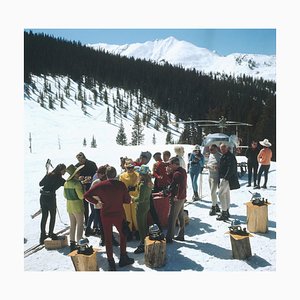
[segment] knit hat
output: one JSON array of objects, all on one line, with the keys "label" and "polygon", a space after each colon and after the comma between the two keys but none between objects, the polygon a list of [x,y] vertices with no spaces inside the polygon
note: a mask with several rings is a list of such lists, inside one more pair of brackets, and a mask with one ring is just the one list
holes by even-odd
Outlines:
[{"label": "knit hat", "polygon": [[192,150],[194,151],[198,151],[196,150],[200,151],[200,146],[199,145],[195,145],[194,149]]},{"label": "knit hat", "polygon": [[68,166],[66,170],[66,172],[70,174],[69,178],[66,180],[71,180],[75,175],[77,173],[84,167],[84,165],[80,165],[80,166],[76,168],[76,167],[72,164]]},{"label": "knit hat", "polygon": [[136,167],[135,170],[140,174],[145,175],[150,173],[150,170],[148,166],[146,165],[141,165],[140,167]]},{"label": "knit hat", "polygon": [[262,146],[269,147],[273,145],[269,142],[269,140],[268,139],[264,139],[263,141],[259,141],[259,142]]}]

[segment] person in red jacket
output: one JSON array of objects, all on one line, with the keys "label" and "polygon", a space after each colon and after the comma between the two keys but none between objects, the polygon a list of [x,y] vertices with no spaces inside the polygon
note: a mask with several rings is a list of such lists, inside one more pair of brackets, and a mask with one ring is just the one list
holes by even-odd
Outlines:
[{"label": "person in red jacket", "polygon": [[[178,157],[172,157],[169,161],[167,172],[171,172],[172,179],[170,184],[168,188],[170,195],[170,210],[168,220],[168,227],[166,237],[166,243],[172,243],[174,239],[180,241],[184,241],[184,231],[185,227],[184,214],[184,204],[186,200],[187,180],[187,174],[185,170],[180,165],[180,161]],[[179,230],[178,235],[174,238],[175,229],[177,218],[179,221]]]},{"label": "person in red jacket", "polygon": [[155,162],[153,166],[152,173],[153,178],[154,176],[154,188],[153,192],[157,192],[161,191],[170,184],[170,178],[167,173],[166,170],[167,164],[162,160],[160,152],[156,152],[153,156]]},{"label": "person in red jacket", "polygon": [[116,179],[117,172],[115,168],[109,165],[106,170],[107,180],[98,183],[93,186],[84,194],[84,198],[89,202],[101,207],[100,213],[104,232],[107,257],[110,271],[116,271],[115,261],[113,257],[112,234],[112,229],[113,225],[117,228],[120,238],[120,253],[119,268],[134,263],[134,259],[128,257],[126,250],[127,239],[123,232],[123,221],[126,220],[123,204],[131,202],[131,198],[124,183]]}]

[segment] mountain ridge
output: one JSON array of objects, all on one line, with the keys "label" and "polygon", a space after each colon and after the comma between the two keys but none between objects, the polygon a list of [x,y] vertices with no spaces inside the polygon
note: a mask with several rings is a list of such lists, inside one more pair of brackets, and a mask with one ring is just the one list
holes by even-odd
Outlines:
[{"label": "mountain ridge", "polygon": [[255,54],[245,53],[233,53],[223,56],[214,51],[205,48],[199,47],[187,41],[180,41],[173,37],[145,42],[120,45],[106,44],[104,43],[90,44],[85,45],[94,49],[104,50],[110,53],[128,57],[132,57],[136,59],[144,59],[162,64],[167,62],[173,65],[179,65],[186,69],[194,69],[206,73],[225,74],[235,76],[240,76],[244,74],[256,78],[262,78],[266,80],[276,81],[276,55]]}]

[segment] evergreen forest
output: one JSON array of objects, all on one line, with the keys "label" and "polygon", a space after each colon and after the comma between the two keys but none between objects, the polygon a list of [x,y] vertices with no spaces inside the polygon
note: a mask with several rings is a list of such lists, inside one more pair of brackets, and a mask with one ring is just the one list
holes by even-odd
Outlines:
[{"label": "evergreen forest", "polygon": [[[276,160],[276,82],[260,79],[255,79],[246,75],[238,77],[222,74],[206,74],[194,69],[187,70],[179,66],[174,66],[168,63],[160,64],[144,60],[124,57],[99,50],[95,50],[76,41],[69,41],[43,34],[36,34],[24,31],[24,82],[30,84],[31,74],[40,75],[65,75],[78,82],[83,75],[100,84],[104,84],[110,87],[117,87],[132,92],[139,91],[143,97],[150,99],[159,107],[176,115],[178,119],[187,120],[198,120],[202,119],[217,120],[223,115],[228,120],[253,124],[253,127],[239,127],[239,135],[245,144],[249,144],[252,139],[261,140],[267,138],[272,142],[273,160]],[[201,137],[201,126],[190,126],[184,132],[193,132]],[[184,143],[191,141],[183,135],[180,142]],[[223,133],[233,134],[232,128],[228,127]],[[220,131],[215,128],[211,128],[212,132]]]}]

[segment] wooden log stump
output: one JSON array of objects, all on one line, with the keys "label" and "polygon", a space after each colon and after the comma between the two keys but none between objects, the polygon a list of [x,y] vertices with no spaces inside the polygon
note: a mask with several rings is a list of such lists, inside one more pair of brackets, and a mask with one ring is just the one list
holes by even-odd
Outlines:
[{"label": "wooden log stump", "polygon": [[229,233],[230,235],[230,239],[232,248],[232,252],[233,258],[243,260],[248,258],[252,256],[250,242],[249,237],[253,235],[248,234],[250,235],[248,236],[237,235],[235,234]]},{"label": "wooden log stump", "polygon": [[145,251],[144,255],[146,267],[147,266],[151,268],[158,268],[164,266],[166,261],[166,241],[165,239],[160,241],[156,240],[150,240],[148,235],[145,239]]},{"label": "wooden log stump", "polygon": [[77,250],[75,250],[68,254],[68,256],[70,256],[74,266],[76,272],[77,271],[99,271],[98,264],[97,265],[96,253],[98,252],[94,251],[91,255],[79,254],[78,254]]},{"label": "wooden log stump", "polygon": [[252,204],[252,202],[248,202],[246,203],[247,211],[247,229],[249,232],[260,233],[266,233],[268,230],[268,207],[269,203],[262,205],[261,206]]},{"label": "wooden log stump", "polygon": [[49,250],[59,249],[64,247],[68,245],[68,240],[67,236],[58,236],[58,238],[57,240],[53,240],[50,238],[48,238],[44,240],[44,244],[46,249]]}]

